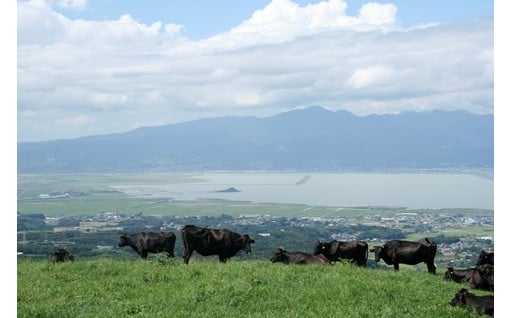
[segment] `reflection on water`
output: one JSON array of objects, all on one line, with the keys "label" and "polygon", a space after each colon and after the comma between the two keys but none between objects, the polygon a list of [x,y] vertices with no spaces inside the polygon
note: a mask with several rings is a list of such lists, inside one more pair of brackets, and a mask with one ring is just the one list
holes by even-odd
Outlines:
[{"label": "reflection on water", "polygon": [[[115,186],[116,189],[137,196],[147,196],[180,200],[217,199],[266,203],[292,203],[319,206],[338,206],[343,207],[366,206],[393,206],[413,209],[428,208],[468,208],[493,209],[493,180],[470,174],[432,173],[310,173],[306,174],[294,173],[208,173],[206,174],[196,174],[197,182],[153,185],[144,184]],[[240,192],[221,192],[230,187],[236,188]]]}]

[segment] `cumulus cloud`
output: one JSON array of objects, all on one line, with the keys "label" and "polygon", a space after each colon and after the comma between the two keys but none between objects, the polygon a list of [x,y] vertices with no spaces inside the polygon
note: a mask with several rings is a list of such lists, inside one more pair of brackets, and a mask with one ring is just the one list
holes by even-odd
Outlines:
[{"label": "cumulus cloud", "polygon": [[346,14],[347,3],[341,0],[334,0],[322,1],[316,4],[312,4],[302,7],[290,0],[273,0],[264,8],[255,12],[250,18],[228,32],[213,37],[201,42],[203,46],[212,48],[221,47],[237,48],[266,43],[279,43],[293,40],[299,37],[327,31],[344,29],[355,30],[379,30],[386,31],[397,29],[396,16],[397,8],[392,4],[369,3],[362,6],[358,16],[352,17]]},{"label": "cumulus cloud", "polygon": [[56,12],[44,0],[18,2],[18,137],[22,140],[51,139],[131,130],[138,125],[154,125],[212,116],[239,115],[267,116],[292,108],[322,105],[334,110],[345,109],[360,115],[396,112],[404,110],[461,109],[481,113],[493,112],[493,21],[479,21],[450,25],[433,24],[404,30],[396,21],[397,7],[391,4],[368,3],[360,7],[358,15],[350,16],[346,13],[347,4],[340,0],[332,0],[301,6],[289,0],[275,0],[232,29],[200,41],[192,41],[181,34],[183,26],[168,22],[140,23],[127,14],[110,21],[72,20]]}]

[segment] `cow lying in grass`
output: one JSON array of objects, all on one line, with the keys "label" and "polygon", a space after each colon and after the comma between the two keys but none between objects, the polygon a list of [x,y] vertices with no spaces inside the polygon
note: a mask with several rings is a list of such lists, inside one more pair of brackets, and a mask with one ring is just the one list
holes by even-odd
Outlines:
[{"label": "cow lying in grass", "polygon": [[449,303],[453,306],[457,306],[469,308],[473,309],[482,314],[493,316],[494,312],[494,299],[493,295],[477,296],[471,293],[466,289],[462,288],[454,297]]},{"label": "cow lying in grass", "polygon": [[484,290],[493,291],[494,287],[494,271],[492,265],[487,265],[478,268],[456,269],[449,267],[445,273],[445,280],[452,280],[458,283],[467,283],[471,288],[476,289]]},{"label": "cow lying in grass", "polygon": [[272,263],[278,262],[282,262],[286,264],[329,264],[329,260],[325,256],[321,254],[319,255],[315,255],[307,253],[301,252],[288,252],[282,248],[279,248],[278,250],[270,259]]}]

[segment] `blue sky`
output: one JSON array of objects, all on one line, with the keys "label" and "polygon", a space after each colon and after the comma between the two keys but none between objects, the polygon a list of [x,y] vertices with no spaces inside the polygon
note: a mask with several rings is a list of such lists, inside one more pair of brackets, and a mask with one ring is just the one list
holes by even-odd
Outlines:
[{"label": "blue sky", "polygon": [[361,116],[406,111],[450,110],[461,109],[476,113],[494,113],[494,1],[397,1],[379,2],[334,0],[324,1],[275,0],[271,1],[219,1],[47,0],[17,1],[17,141],[51,140],[127,131],[144,126],[152,126],[218,116],[268,116],[297,108],[320,105],[331,110],[346,110]]},{"label": "blue sky", "polygon": [[[264,8],[270,1],[256,0],[247,1],[233,0],[198,0],[192,1],[180,0],[176,1],[160,0],[152,0],[148,6],[148,2],[137,0],[104,1],[94,0],[87,2],[84,7],[74,8],[55,7],[56,11],[60,12],[72,19],[114,20],[127,13],[140,22],[150,24],[156,21],[171,22],[183,25],[185,34],[192,39],[198,40],[231,29],[250,17],[254,11]],[[494,18],[494,1],[470,1],[458,0],[454,1],[438,0],[399,0],[397,1],[385,1],[381,3],[394,3],[398,8],[397,19],[405,27],[409,27],[423,23],[439,22],[444,23],[453,23],[485,18]],[[362,0],[353,1],[347,0],[347,15],[356,15],[360,7],[364,4],[370,2]],[[293,2],[303,6],[320,1],[298,0]]]}]

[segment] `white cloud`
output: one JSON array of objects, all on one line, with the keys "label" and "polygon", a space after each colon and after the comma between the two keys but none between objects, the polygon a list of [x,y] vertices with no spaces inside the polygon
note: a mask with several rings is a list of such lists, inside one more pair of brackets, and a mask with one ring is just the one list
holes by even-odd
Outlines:
[{"label": "white cloud", "polygon": [[396,23],[396,18],[397,8],[395,5],[391,4],[367,3],[361,7],[359,13],[360,19],[363,23],[379,25],[390,24]]},{"label": "white cloud", "polygon": [[377,84],[391,81],[394,74],[394,72],[391,68],[383,66],[371,66],[360,69],[357,69],[348,80],[348,84],[354,88],[361,88]]},{"label": "white cloud", "polygon": [[[18,2],[18,136],[24,140],[50,139],[129,130],[142,123],[146,125],[180,121],[210,116],[237,115],[271,115],[291,108],[321,105],[334,109],[345,109],[358,114],[397,112],[403,110],[452,109],[459,108],[481,113],[493,112],[493,21],[477,21],[455,25],[428,25],[404,30],[396,22],[396,6],[371,3],[362,6],[357,16],[346,15],[346,2],[338,0],[325,1],[301,7],[289,0],[274,0],[238,26],[229,31],[201,41],[191,41],[181,35],[182,26],[158,21],[151,24],[140,23],[127,14],[113,21],[72,20],[54,11],[42,1]],[[76,129],[58,123],[75,117]]]},{"label": "white cloud", "polygon": [[353,17],[346,15],[347,4],[341,0],[329,0],[301,7],[290,0],[273,0],[264,8],[255,12],[250,18],[228,32],[214,36],[201,42],[203,47],[213,48],[222,47],[237,48],[266,43],[279,43],[293,40],[298,37],[314,34],[331,30],[339,30],[343,29],[354,30],[377,30],[386,31],[400,28],[395,24],[397,8],[392,4],[383,5],[376,3],[365,4],[361,9],[359,16]]}]

